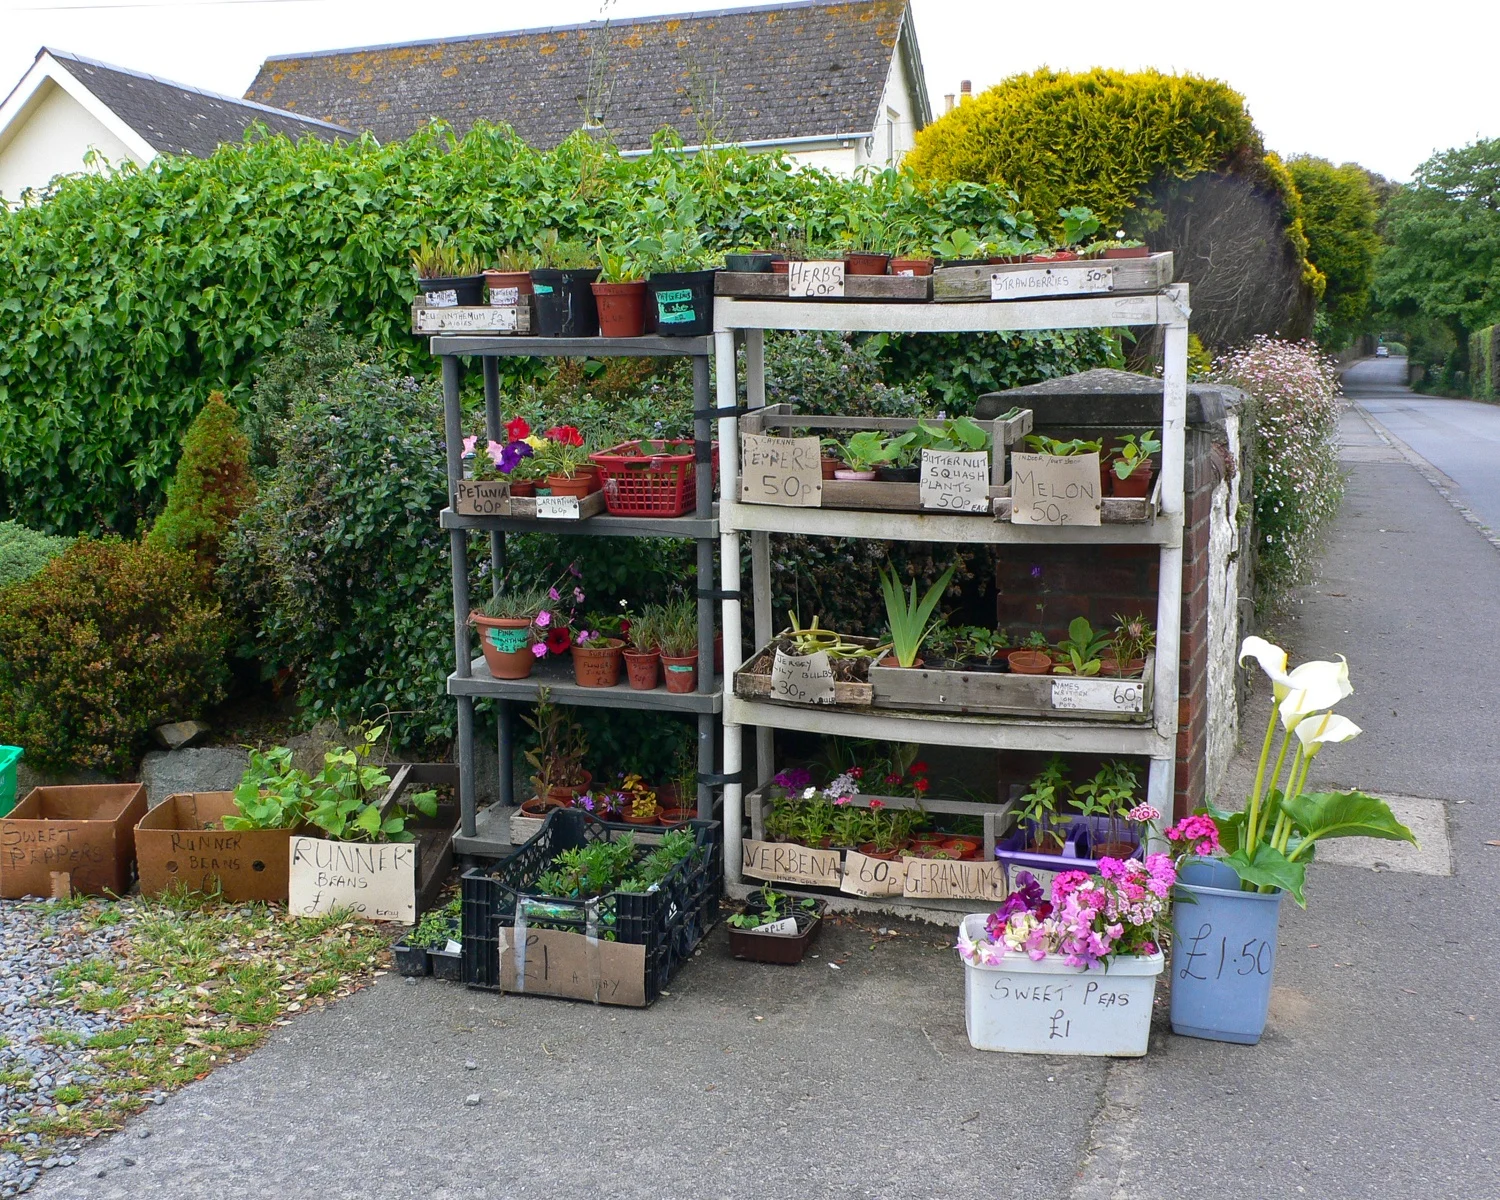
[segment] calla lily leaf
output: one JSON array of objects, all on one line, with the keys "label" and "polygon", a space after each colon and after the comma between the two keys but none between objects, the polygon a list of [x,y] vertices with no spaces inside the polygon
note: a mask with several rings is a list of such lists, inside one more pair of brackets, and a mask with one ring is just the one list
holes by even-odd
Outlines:
[{"label": "calla lily leaf", "polygon": [[1242,849],[1228,855],[1225,860],[1237,873],[1243,882],[1256,886],[1266,885],[1280,888],[1290,893],[1299,906],[1306,908],[1304,893],[1305,867],[1304,863],[1292,861],[1269,845],[1261,845],[1252,861]]},{"label": "calla lily leaf", "polygon": [[[1283,809],[1291,819],[1307,847],[1321,838],[1354,836],[1405,841],[1415,845],[1417,841],[1411,830],[1398,821],[1385,801],[1358,791],[1305,793],[1283,803]],[[1303,858],[1301,845],[1295,854]]]}]

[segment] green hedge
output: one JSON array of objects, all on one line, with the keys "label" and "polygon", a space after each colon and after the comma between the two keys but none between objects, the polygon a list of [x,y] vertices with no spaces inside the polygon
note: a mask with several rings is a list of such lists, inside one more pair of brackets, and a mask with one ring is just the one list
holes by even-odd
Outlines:
[{"label": "green hedge", "polygon": [[41,571],[51,560],[64,552],[71,544],[71,539],[43,534],[15,522],[0,522],[0,588],[29,579]]},{"label": "green hedge", "polygon": [[185,428],[212,389],[243,408],[256,361],[312,315],[334,315],[354,336],[373,340],[420,374],[435,369],[409,330],[410,252],[426,235],[484,254],[548,228],[587,239],[656,196],[682,211],[692,199],[715,246],[766,244],[796,226],[821,239],[835,237],[855,213],[877,209],[935,234],[957,224],[983,229],[1012,216],[1013,203],[1001,190],[966,184],[925,184],[891,173],[861,183],[789,165],[783,158],[734,149],[685,157],[663,137],[654,153],[630,160],[580,134],[550,152],[533,150],[505,129],[480,126],[459,139],[440,126],[382,146],[369,137],[338,145],[269,137],[223,146],[209,158],[162,158],[140,171],[66,178],[44,202],[0,214],[0,513],[55,533],[107,528],[127,532],[158,506]]},{"label": "green hedge", "polygon": [[1492,325],[1471,334],[1469,345],[1469,370],[1471,394],[1475,399],[1494,400],[1500,397],[1497,393],[1500,388],[1500,326]]}]

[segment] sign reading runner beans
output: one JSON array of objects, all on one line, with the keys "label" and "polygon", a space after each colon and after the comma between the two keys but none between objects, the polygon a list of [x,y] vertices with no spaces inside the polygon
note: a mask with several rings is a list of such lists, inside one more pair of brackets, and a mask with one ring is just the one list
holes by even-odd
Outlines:
[{"label": "sign reading runner beans", "polygon": [[693,300],[693,291],[689,288],[658,291],[656,295],[658,323],[668,325],[691,323],[697,316]]},{"label": "sign reading runner beans", "polygon": [[415,923],[416,843],[356,843],[295,836],[290,842],[290,862],[288,912],[294,915],[317,915],[345,907],[364,919]]}]

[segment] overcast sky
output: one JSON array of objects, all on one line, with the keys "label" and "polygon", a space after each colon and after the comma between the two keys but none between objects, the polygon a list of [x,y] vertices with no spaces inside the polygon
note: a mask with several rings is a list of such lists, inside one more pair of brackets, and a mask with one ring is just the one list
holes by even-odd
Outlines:
[{"label": "overcast sky", "polygon": [[[1354,160],[1393,179],[1404,179],[1433,151],[1500,134],[1500,95],[1494,84],[1493,56],[1500,20],[1494,0],[1430,0],[1416,5],[1385,0],[1264,0],[1256,5],[1157,0],[1151,5],[1054,0],[1027,8],[1000,0],[913,0],[916,27],[935,113],[962,78],[972,79],[976,92],[1012,74],[1047,65],[1065,70],[1100,66],[1190,71],[1223,79],[1243,94],[1269,148],[1284,154],[1313,153],[1338,161]],[[273,54],[398,42],[587,21],[599,16],[600,0],[428,4],[402,0],[0,0],[0,97],[10,90],[43,44],[217,92],[241,96],[264,58]],[[682,12],[692,6],[671,0],[616,0],[611,17]]]}]

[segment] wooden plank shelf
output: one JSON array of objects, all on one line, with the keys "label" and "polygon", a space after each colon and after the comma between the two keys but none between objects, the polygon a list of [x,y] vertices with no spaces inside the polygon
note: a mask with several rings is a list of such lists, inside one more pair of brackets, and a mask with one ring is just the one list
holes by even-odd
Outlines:
[{"label": "wooden plank shelf", "polygon": [[[1003,300],[1008,303],[1104,294],[1117,295],[1157,293],[1173,281],[1173,255],[1168,251],[1141,258],[1119,259],[1083,259],[1055,262],[974,265],[938,268],[931,279],[933,300],[944,303]],[[1004,297],[994,295],[997,282],[1003,287],[1008,283]]]},{"label": "wooden plank shelf", "polygon": [[674,518],[624,517],[602,514],[583,521],[563,521],[515,515],[501,516],[474,516],[458,513],[448,507],[440,512],[441,528],[493,532],[531,532],[588,536],[685,538],[716,538],[720,535],[718,518],[702,519],[691,516]]},{"label": "wooden plank shelf", "polygon": [[[853,275],[846,272],[844,279],[844,296],[808,301],[820,305],[854,302],[929,302],[933,297],[932,276]],[[757,300],[787,300],[789,293],[789,276],[783,273],[765,272],[761,273],[719,271],[715,277],[715,296]]]},{"label": "wooden plank shelf", "polygon": [[479,336],[452,334],[431,337],[429,351],[435,355],[494,357],[514,356],[537,357],[706,357],[712,353],[712,337],[708,336],[678,338],[651,336],[632,338],[513,336]]},{"label": "wooden plank shelf", "polygon": [[649,690],[631,689],[623,675],[619,684],[609,688],[583,687],[575,682],[570,659],[552,658],[540,662],[528,678],[517,680],[499,680],[492,677],[484,660],[481,656],[471,662],[469,675],[450,674],[447,681],[447,694],[457,696],[484,697],[535,702],[541,689],[548,688],[552,702],[574,706],[669,711],[685,713],[716,713],[722,710],[722,679],[715,677],[713,690],[707,692],[671,693],[662,686]]}]

